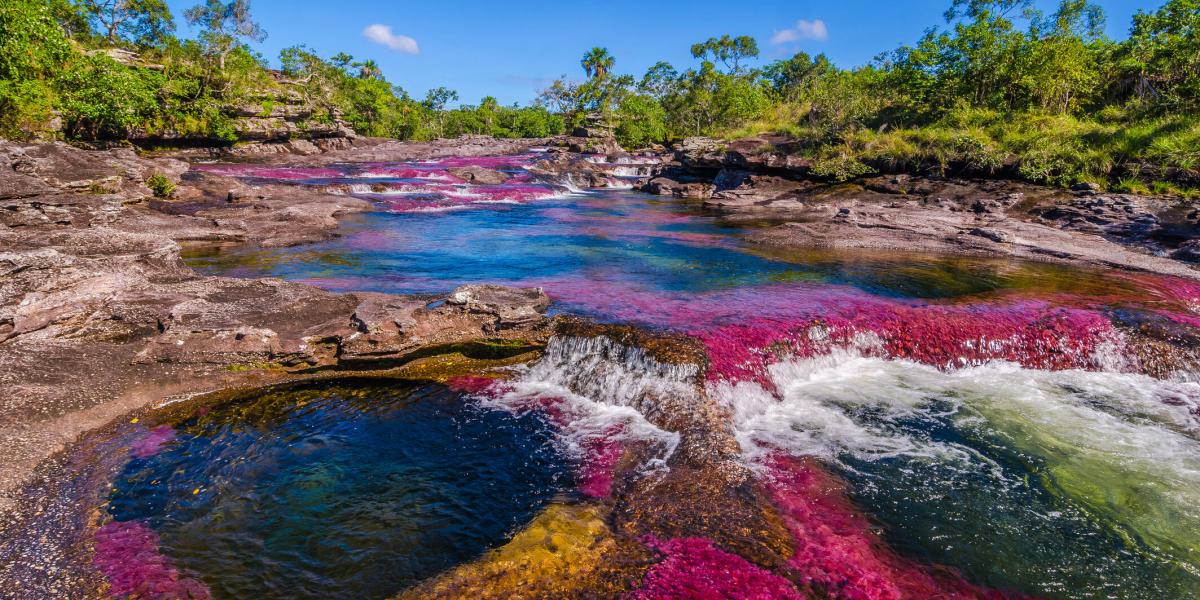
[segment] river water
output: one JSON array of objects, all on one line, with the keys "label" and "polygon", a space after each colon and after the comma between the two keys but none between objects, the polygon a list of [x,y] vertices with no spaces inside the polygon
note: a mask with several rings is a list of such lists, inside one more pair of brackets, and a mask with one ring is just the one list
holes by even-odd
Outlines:
[{"label": "river water", "polygon": [[[726,411],[742,464],[762,478],[796,537],[789,578],[831,597],[874,598],[983,596],[990,592],[1053,598],[1183,598],[1200,596],[1200,384],[1188,368],[1152,369],[1130,336],[1147,328],[1187,339],[1200,323],[1200,286],[1183,280],[1004,260],[879,252],[787,251],[750,245],[741,235],[774,222],[712,214],[691,203],[620,190],[580,192],[539,182],[524,170],[537,155],[345,166],[317,169],[267,169],[240,164],[201,167],[242,178],[328,187],[375,201],[381,210],[346,218],[336,239],[292,249],[192,249],[185,258],[202,272],[236,276],[276,276],[339,291],[438,293],[476,282],[543,287],[553,300],[552,310],[694,337],[708,354],[702,392]],[[659,394],[687,394],[689,375],[645,359],[593,342],[555,340],[542,364],[525,369],[505,392],[453,397],[485,415],[447,426],[419,410],[415,419],[437,443],[462,435],[465,465],[442,465],[428,456],[388,456],[403,425],[367,422],[368,432],[329,434],[350,448],[381,448],[369,463],[386,472],[465,475],[463,469],[481,469],[504,494],[484,503],[476,490],[443,485],[437,497],[392,490],[399,502],[462,502],[441,516],[412,516],[400,524],[415,529],[432,519],[448,531],[437,544],[463,543],[424,566],[378,555],[371,544],[415,543],[411,532],[344,532],[364,547],[355,559],[390,566],[363,574],[364,590],[398,590],[502,543],[565,487],[578,484],[585,497],[602,499],[612,492],[584,473],[576,483],[560,471],[610,449],[605,440],[645,442],[655,449],[642,472],[667,469],[680,434],[650,422],[635,397],[653,384]],[[256,544],[277,543],[270,561],[236,577],[201,548],[215,514],[242,527],[255,510],[288,511],[293,498],[271,495],[332,465],[280,450],[290,428],[329,430],[347,416],[332,406],[314,417],[286,417],[247,440],[235,427],[173,434],[146,457],[134,457],[109,507],[115,522],[143,522],[156,532],[166,552],[214,590],[262,591],[249,582],[314,580],[307,590],[335,595],[338,564],[261,534]],[[190,475],[156,506],[137,506],[159,471],[198,474],[240,445],[271,447],[292,470],[270,478],[248,467],[216,472],[224,486],[242,491],[243,501],[219,508],[189,509]],[[472,445],[491,426],[527,471],[502,475],[518,465],[486,461]],[[501,169],[514,176],[506,185],[467,186],[445,170],[466,164]],[[534,423],[514,407],[537,396],[567,403]],[[529,441],[556,427],[557,451]],[[572,385],[583,370],[605,372],[586,386]],[[502,515],[473,529],[472,515]],[[325,505],[302,501],[297,513]],[[302,514],[289,527],[312,526]]]}]

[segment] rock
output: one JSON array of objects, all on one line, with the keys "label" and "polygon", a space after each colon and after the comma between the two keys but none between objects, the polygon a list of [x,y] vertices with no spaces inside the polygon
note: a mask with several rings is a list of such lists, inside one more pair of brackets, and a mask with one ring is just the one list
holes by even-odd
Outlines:
[{"label": "rock", "polygon": [[996,229],[986,228],[974,228],[969,231],[970,235],[982,237],[998,243],[1012,243],[1013,237],[1010,233]]},{"label": "rock", "polygon": [[640,189],[651,194],[693,199],[707,199],[712,197],[715,189],[714,184],[699,182],[683,182],[664,177],[654,177]]},{"label": "rock", "polygon": [[1169,255],[1174,259],[1192,263],[1200,263],[1200,239],[1195,239],[1184,242]]},{"label": "rock", "polygon": [[511,176],[502,172],[478,166],[470,166],[466,167],[454,167],[447,169],[450,174],[463,180],[471,183],[493,185],[502,184],[509,180]]},{"label": "rock", "polygon": [[492,315],[497,318],[497,326],[501,328],[524,324],[539,320],[550,304],[550,299],[541,288],[515,288],[488,284],[460,286],[446,300],[447,304],[464,306],[468,311]]},{"label": "rock", "polygon": [[684,139],[675,146],[677,152],[685,154],[702,154],[716,152],[721,149],[721,143],[714,139],[706,137],[690,137]]},{"label": "rock", "polygon": [[1102,187],[1098,184],[1094,182],[1079,182],[1072,185],[1070,189],[1077,192],[1088,192],[1097,193],[1102,191]]}]

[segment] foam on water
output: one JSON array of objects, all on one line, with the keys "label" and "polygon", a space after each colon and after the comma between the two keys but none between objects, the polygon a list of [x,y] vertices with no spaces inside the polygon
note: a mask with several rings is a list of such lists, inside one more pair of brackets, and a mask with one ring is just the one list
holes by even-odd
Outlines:
[{"label": "foam on water", "polygon": [[[887,515],[905,493],[922,501],[907,505],[909,513],[894,517],[902,524],[914,510],[959,514],[961,520],[927,514],[919,527],[898,527],[918,539],[909,542],[953,563],[955,552],[943,546],[943,533],[1002,522],[995,514],[1011,512],[1014,525],[1008,535],[1055,546],[1059,581],[1105,579],[1122,561],[1160,563],[1183,589],[1200,590],[1200,409],[1200,384],[1157,380],[1139,375],[1107,372],[1031,370],[1011,363],[994,363],[947,371],[908,361],[880,359],[842,350],[825,356],[785,360],[767,369],[776,394],[753,382],[710,382],[710,393],[733,410],[735,431],[747,461],[762,468],[776,452],[815,457],[834,464],[859,484],[856,490],[876,513]],[[973,507],[958,488],[966,477],[993,505]],[[1091,548],[1067,540],[1061,531],[1082,529],[1108,542],[1089,541]],[[1099,551],[1106,544],[1123,546],[1118,555],[1095,557],[1080,564],[1064,564]],[[1014,548],[1001,559],[1017,563],[1038,553]],[[962,560],[969,569],[998,555],[978,552]],[[1052,524],[1042,540],[1030,533],[1039,520]],[[1036,582],[1042,592],[1051,591],[1053,582]],[[1037,564],[1020,564],[1012,569],[1036,570]],[[989,529],[992,542],[1005,536]]]},{"label": "foam on water", "polygon": [[514,380],[499,386],[481,399],[485,406],[506,408],[510,410],[551,410],[562,428],[564,440],[575,456],[586,457],[589,453],[608,450],[601,442],[647,442],[658,448],[658,455],[645,466],[651,469],[662,468],[678,446],[680,438],[678,433],[664,430],[647,420],[645,415],[653,408],[648,399],[668,397],[685,397],[696,393],[695,382],[698,370],[694,365],[671,365],[656,361],[639,348],[621,345],[605,337],[559,337],[551,338],[544,357]]}]

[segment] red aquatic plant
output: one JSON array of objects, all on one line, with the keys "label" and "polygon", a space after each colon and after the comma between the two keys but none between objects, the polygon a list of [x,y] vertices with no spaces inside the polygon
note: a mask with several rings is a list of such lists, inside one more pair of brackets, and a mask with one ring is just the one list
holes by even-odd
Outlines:
[{"label": "red aquatic plant", "polygon": [[744,600],[782,600],[803,598],[790,581],[753,564],[739,556],[719,549],[711,540],[700,538],[683,538],[664,540],[648,535],[641,541],[662,556],[662,560],[651,568],[643,578],[641,587],[629,596],[635,600],[691,599],[700,600],[737,598]]},{"label": "red aquatic plant", "polygon": [[830,597],[847,600],[972,599],[1000,600],[1029,597],[976,587],[951,571],[918,564],[896,554],[877,538],[868,519],[854,508],[846,495],[843,483],[813,460],[776,456],[767,463],[769,471],[765,483],[793,536],[796,550],[789,564],[799,573],[802,583],[816,586]]},{"label": "red aquatic plant", "polygon": [[142,458],[152,456],[158,453],[164,445],[175,438],[175,430],[169,425],[162,425],[149,431],[147,435],[130,446],[130,454],[135,457]]},{"label": "red aquatic plant", "polygon": [[109,582],[109,592],[115,597],[134,597],[150,600],[206,600],[210,598],[209,589],[200,581],[186,576],[177,569],[171,560],[160,552],[158,535],[148,526],[136,521],[125,522],[113,521],[101,527],[95,534],[95,553],[94,564]]}]

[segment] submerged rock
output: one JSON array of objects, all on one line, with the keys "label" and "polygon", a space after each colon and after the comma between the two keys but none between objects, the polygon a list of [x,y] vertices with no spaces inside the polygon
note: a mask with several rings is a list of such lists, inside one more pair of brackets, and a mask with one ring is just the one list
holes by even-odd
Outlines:
[{"label": "submerged rock", "polygon": [[463,180],[472,183],[495,185],[507,182],[512,177],[505,173],[479,166],[467,166],[465,167],[453,167],[446,169],[450,174]]}]

